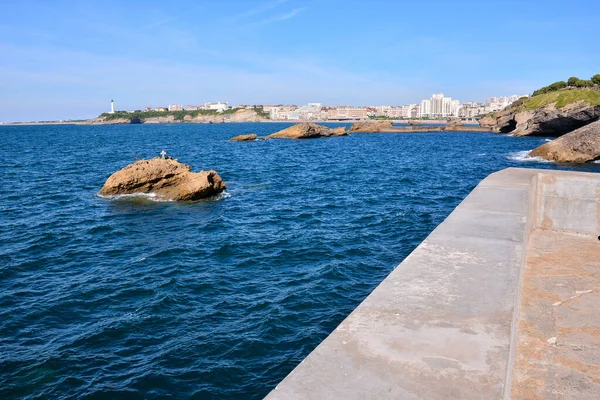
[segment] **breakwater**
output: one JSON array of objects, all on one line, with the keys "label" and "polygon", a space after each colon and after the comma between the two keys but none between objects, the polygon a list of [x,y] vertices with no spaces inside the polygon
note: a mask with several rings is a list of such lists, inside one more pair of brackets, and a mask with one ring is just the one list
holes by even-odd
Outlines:
[{"label": "breakwater", "polygon": [[340,398],[349,399],[377,398],[410,399],[552,398],[559,392],[562,398],[597,398],[600,388],[598,378],[600,317],[596,308],[600,301],[600,253],[597,236],[600,231],[600,175],[510,168],[491,175],[482,181],[464,201],[268,396],[267,400]]}]

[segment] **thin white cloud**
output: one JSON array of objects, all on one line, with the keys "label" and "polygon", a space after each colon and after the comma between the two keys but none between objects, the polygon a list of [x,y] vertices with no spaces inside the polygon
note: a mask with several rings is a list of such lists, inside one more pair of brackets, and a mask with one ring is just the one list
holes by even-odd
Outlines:
[{"label": "thin white cloud", "polygon": [[250,17],[262,14],[267,12],[275,8],[280,5],[288,2],[290,0],[275,0],[263,4],[259,6],[233,16],[228,18],[226,22],[232,23],[244,20]]},{"label": "thin white cloud", "polygon": [[287,13],[279,15],[252,23],[249,25],[263,25],[288,20],[294,17],[308,8],[304,7],[302,8],[297,8]]}]

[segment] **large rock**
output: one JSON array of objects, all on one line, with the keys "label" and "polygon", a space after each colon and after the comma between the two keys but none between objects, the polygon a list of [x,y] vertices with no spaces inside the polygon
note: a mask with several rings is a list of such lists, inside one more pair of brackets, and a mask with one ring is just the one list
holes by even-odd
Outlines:
[{"label": "large rock", "polygon": [[600,121],[596,121],[541,146],[530,152],[530,157],[540,157],[558,162],[571,163],[583,163],[600,159]]},{"label": "large rock", "polygon": [[257,139],[257,134],[244,134],[233,137],[229,140],[231,141],[253,141]]},{"label": "large rock", "polygon": [[374,133],[390,131],[392,128],[392,121],[388,120],[376,120],[372,121],[360,121],[355,123],[348,129],[352,132],[370,133]]},{"label": "large rock", "polygon": [[305,139],[312,138],[316,138],[333,136],[330,128],[312,123],[300,123],[295,125],[277,132],[273,134],[267,136],[267,138]]},{"label": "large rock", "polygon": [[206,198],[222,192],[226,187],[219,175],[213,170],[195,173],[191,172],[191,167],[172,159],[153,158],[148,160],[140,160],[133,163],[116,172],[109,177],[100,191],[100,195],[114,195],[148,193],[154,193],[163,200],[190,201]]},{"label": "large rock", "polygon": [[534,110],[530,110],[520,111],[517,109],[508,108],[492,115],[482,118],[479,122],[482,127],[490,127],[499,132],[504,133],[509,133],[515,136],[560,136],[600,119],[600,105],[592,106],[582,101],[568,104],[561,108],[556,108],[555,102]]}]

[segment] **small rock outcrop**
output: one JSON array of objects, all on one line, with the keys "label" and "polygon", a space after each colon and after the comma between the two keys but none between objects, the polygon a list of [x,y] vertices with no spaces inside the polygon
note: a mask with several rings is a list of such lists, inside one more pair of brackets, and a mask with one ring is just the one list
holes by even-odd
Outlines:
[{"label": "small rock outcrop", "polygon": [[146,160],[137,161],[112,174],[106,181],[99,194],[107,196],[129,194],[154,193],[163,200],[186,201],[192,201],[210,197],[219,193],[226,189],[226,186],[218,174],[214,170],[207,171],[191,172],[191,167],[171,158],[154,158]]},{"label": "small rock outcrop", "polygon": [[343,127],[331,128],[330,131],[332,136],[347,136],[348,134],[348,132],[345,127],[341,126]]},{"label": "small rock outcrop", "polygon": [[257,139],[257,134],[244,134],[233,137],[229,140],[231,141],[253,141]]},{"label": "small rock outcrop", "polygon": [[392,121],[388,120],[377,120],[373,121],[360,121],[355,123],[348,129],[352,132],[369,133],[376,133],[390,131],[392,128]]},{"label": "small rock outcrop", "polygon": [[330,128],[312,123],[305,123],[307,122],[297,124],[267,136],[268,139],[276,138],[295,139],[304,139],[326,137],[332,136],[332,131]]},{"label": "small rock outcrop", "polygon": [[446,121],[446,127],[456,127],[463,126],[464,124],[461,118],[451,118]]},{"label": "small rock outcrop", "polygon": [[561,163],[584,163],[600,159],[600,121],[596,121],[572,132],[562,136],[537,148],[530,152],[530,157],[540,157]]}]

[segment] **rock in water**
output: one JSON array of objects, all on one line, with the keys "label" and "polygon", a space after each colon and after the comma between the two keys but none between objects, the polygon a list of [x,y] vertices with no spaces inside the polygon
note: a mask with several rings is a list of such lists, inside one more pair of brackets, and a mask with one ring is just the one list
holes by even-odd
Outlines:
[{"label": "rock in water", "polygon": [[558,162],[581,163],[592,161],[600,159],[600,121],[596,121],[572,132],[562,136],[537,148],[530,152],[530,157],[541,157]]},{"label": "rock in water", "polygon": [[192,201],[210,197],[223,191],[226,187],[219,175],[213,170],[195,173],[191,172],[191,167],[172,159],[153,158],[148,160],[140,160],[133,163],[116,172],[109,177],[100,191],[100,195],[114,195],[148,193],[154,193],[163,200]]},{"label": "rock in water", "polygon": [[352,132],[373,133],[383,132],[390,131],[392,128],[393,122],[389,120],[381,120],[377,121],[363,121],[357,122],[352,125],[349,130]]},{"label": "rock in water", "polygon": [[233,137],[229,140],[231,141],[252,141],[257,139],[257,134],[244,134]]},{"label": "rock in water", "polygon": [[348,134],[348,133],[345,127],[341,126],[343,127],[332,128],[330,131],[332,136],[347,136]]},{"label": "rock in water", "polygon": [[310,138],[316,138],[333,136],[330,128],[312,123],[300,123],[295,125],[277,132],[273,134],[267,136],[267,138],[307,139]]}]

